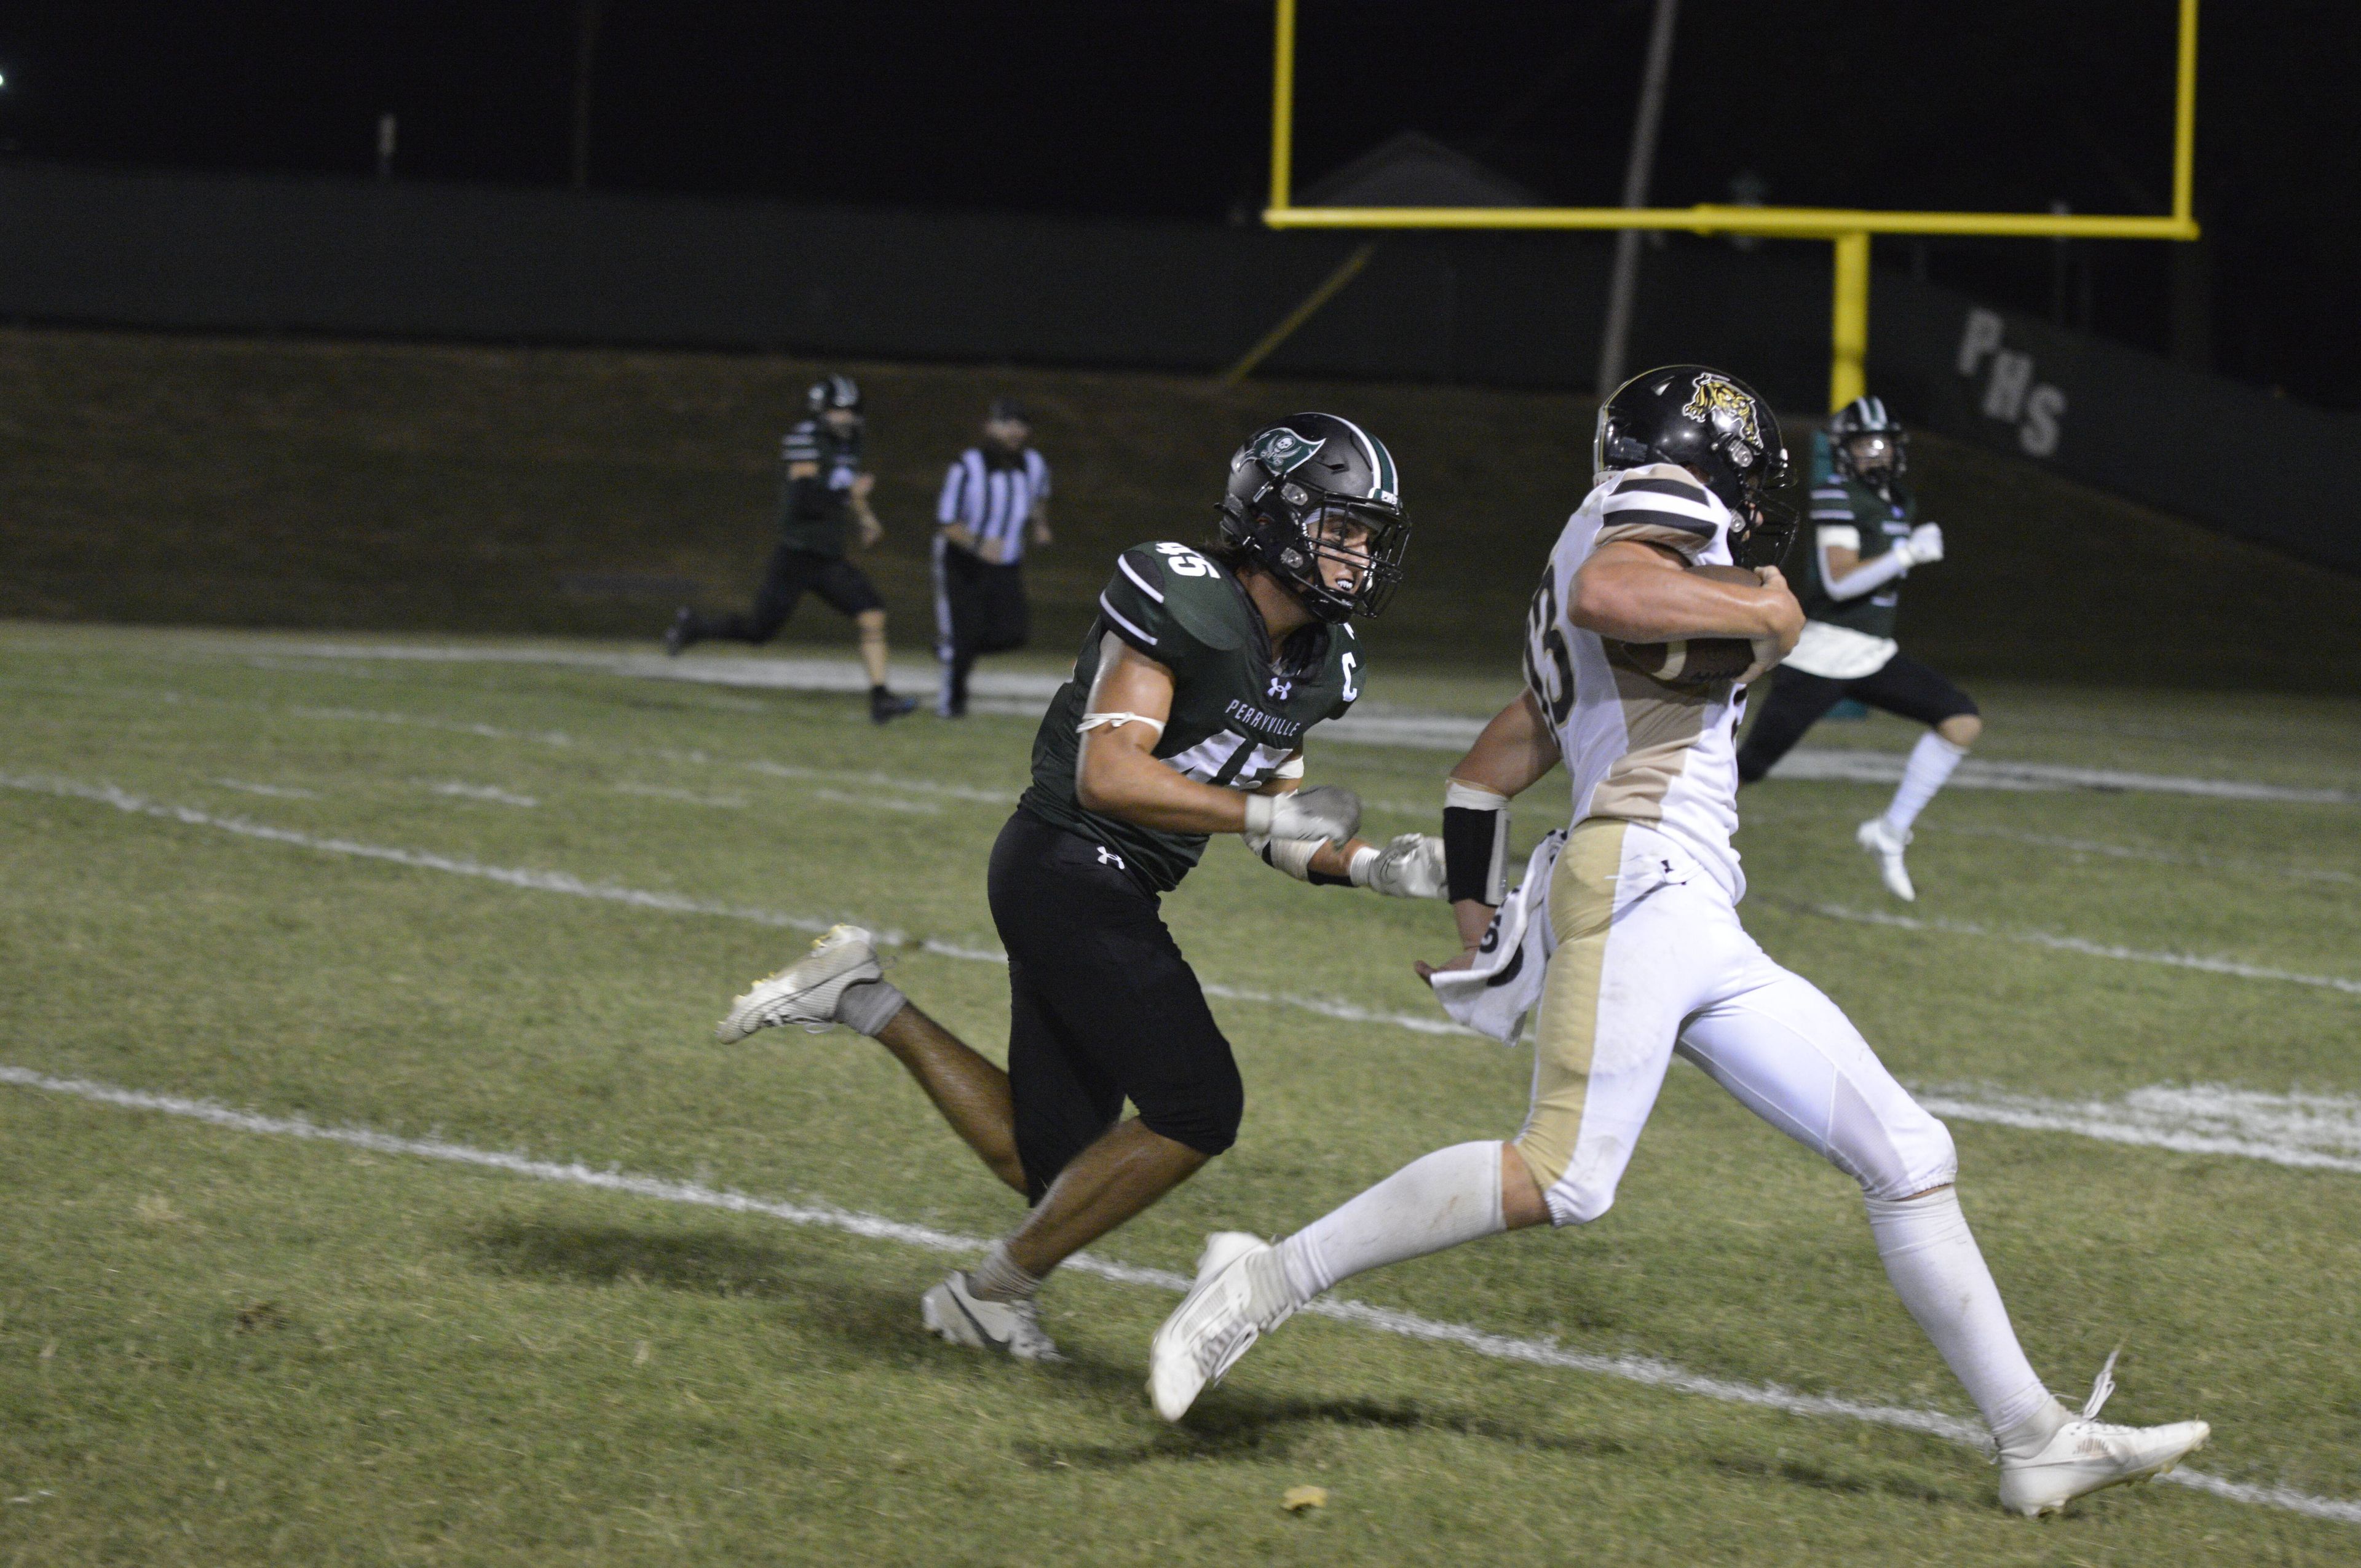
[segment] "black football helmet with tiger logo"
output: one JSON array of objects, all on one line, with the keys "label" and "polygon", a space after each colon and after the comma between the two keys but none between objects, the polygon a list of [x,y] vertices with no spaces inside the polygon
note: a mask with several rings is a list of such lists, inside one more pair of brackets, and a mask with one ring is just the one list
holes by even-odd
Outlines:
[{"label": "black football helmet with tiger logo", "polygon": [[1736,521],[1730,533],[1732,554],[1742,565],[1776,565],[1796,530],[1795,508],[1771,494],[1789,484],[1790,470],[1777,420],[1769,404],[1741,380],[1697,364],[1654,368],[1625,382],[1600,406],[1594,445],[1594,471],[1602,472],[1664,462],[1690,469],[1729,508]]}]

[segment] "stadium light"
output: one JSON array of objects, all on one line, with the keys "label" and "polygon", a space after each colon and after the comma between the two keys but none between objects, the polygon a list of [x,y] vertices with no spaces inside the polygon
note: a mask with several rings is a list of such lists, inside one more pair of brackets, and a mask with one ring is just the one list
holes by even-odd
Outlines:
[{"label": "stadium light", "polygon": [[1263,219],[1272,228],[1667,230],[1828,240],[1834,250],[1830,388],[1831,410],[1861,396],[1868,331],[1870,236],[1873,234],[1966,235],[2007,237],[2107,238],[2188,241],[2201,237],[2192,210],[2196,53],[2198,0],[2180,0],[2171,214],[2162,216],[2036,213],[1905,212],[1838,208],[1763,207],[1709,203],[1685,208],[1549,208],[1296,207],[1290,200],[1297,0],[1277,0],[1270,200]]}]

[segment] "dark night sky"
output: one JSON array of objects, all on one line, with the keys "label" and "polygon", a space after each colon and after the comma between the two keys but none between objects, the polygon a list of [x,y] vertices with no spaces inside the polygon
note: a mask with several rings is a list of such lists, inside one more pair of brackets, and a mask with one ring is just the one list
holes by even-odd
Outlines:
[{"label": "dark night sky", "polygon": [[[748,193],[839,203],[1226,219],[1259,206],[1267,149],[1271,9],[1267,0],[1047,0],[1000,7],[899,0],[711,0],[695,5],[600,0],[590,178],[609,188]],[[1890,0],[1685,0],[1654,200],[1726,200],[1733,176],[1752,171],[1775,202],[1875,206],[2159,212],[2168,199],[2173,16],[2171,0],[1894,4]],[[368,174],[379,112],[400,117],[399,177],[551,184],[567,179],[579,0],[345,0],[339,5],[54,3],[0,10],[0,142],[13,156],[102,163]],[[2360,275],[2361,5],[2213,0],[2201,38],[2199,192],[2214,366],[2330,407],[2361,407],[2361,321],[2350,280]],[[1298,171],[1307,181],[1406,127],[1441,137],[1562,202],[1611,203],[1620,185],[1650,5],[1641,0],[1304,0]],[[2115,242],[2072,247],[2067,308],[2107,334],[2161,351],[2169,344],[2171,247]],[[1925,258],[1934,278],[2004,302],[2050,310],[2059,250],[2048,241],[1935,241]]]}]

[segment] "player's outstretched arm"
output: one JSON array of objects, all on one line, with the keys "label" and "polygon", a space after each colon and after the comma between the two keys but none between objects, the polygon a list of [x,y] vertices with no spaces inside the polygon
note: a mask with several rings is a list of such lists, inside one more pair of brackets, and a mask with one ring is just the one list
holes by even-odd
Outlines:
[{"label": "player's outstretched arm", "polygon": [[[1341,844],[1323,839],[1290,840],[1248,831],[1243,836],[1250,850],[1273,868],[1311,884],[1367,887],[1388,896],[1437,898],[1444,894],[1444,855],[1440,839],[1422,834],[1399,835],[1382,847],[1356,836]],[[1255,793],[1271,797],[1292,795],[1301,788],[1304,754],[1300,747],[1282,765],[1279,774]]]},{"label": "player's outstretched arm", "polygon": [[1603,545],[1576,571],[1568,606],[1568,618],[1578,627],[1618,641],[1646,643],[1693,638],[1730,637],[1776,642],[1781,656],[1792,649],[1803,625],[1802,609],[1776,567],[1759,568],[1759,585],[1722,582],[1687,569],[1675,552],[1635,540],[1618,540]]},{"label": "player's outstretched arm", "polygon": [[1158,830],[1207,834],[1248,831],[1288,839],[1348,841],[1358,825],[1358,801],[1345,790],[1321,789],[1279,796],[1249,795],[1189,779],[1152,753],[1171,710],[1174,688],[1172,672],[1110,632],[1102,641],[1100,667],[1087,702],[1076,762],[1076,795],[1084,808]]}]

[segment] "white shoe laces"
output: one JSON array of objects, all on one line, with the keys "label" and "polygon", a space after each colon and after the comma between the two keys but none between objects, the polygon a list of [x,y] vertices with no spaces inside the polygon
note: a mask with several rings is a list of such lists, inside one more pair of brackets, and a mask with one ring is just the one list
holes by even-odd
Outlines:
[{"label": "white shoe laces", "polygon": [[2115,1387],[2114,1371],[2122,1348],[2120,1343],[2109,1355],[2096,1377],[2091,1393],[2082,1406],[2080,1419],[2086,1421],[2095,1421],[2098,1415]]}]

